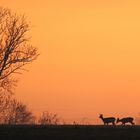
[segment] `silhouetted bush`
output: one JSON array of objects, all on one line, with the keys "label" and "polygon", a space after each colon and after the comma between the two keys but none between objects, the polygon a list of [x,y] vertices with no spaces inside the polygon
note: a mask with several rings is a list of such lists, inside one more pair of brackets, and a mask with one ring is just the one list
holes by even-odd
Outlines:
[{"label": "silhouetted bush", "polygon": [[40,123],[38,124],[45,125],[57,125],[60,121],[60,119],[57,114],[55,114],[47,112],[43,112],[38,121]]}]

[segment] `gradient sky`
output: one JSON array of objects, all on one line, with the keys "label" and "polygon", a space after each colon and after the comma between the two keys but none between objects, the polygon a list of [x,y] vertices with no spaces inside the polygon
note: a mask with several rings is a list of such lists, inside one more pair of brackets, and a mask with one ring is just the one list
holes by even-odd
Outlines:
[{"label": "gradient sky", "polygon": [[119,117],[130,116],[138,117],[140,110],[140,0],[0,0],[1,6],[9,8],[13,11],[21,14],[25,14],[32,27],[29,35],[32,36],[31,43],[35,46],[39,48],[40,55],[38,60],[27,66],[28,72],[18,76],[20,80],[16,89],[16,94],[17,98],[27,104],[36,115],[47,110],[56,113],[66,121],[81,120],[85,117],[94,123],[102,123],[98,118],[98,114],[102,113],[106,116],[115,116]]}]

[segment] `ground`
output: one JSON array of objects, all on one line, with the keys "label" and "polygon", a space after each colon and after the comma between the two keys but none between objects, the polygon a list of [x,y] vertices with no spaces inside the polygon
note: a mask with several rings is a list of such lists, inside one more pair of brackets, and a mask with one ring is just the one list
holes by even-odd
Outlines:
[{"label": "ground", "polygon": [[113,126],[93,125],[54,125],[50,126],[32,125],[0,125],[0,140],[7,140],[5,139],[13,140],[17,140],[15,139],[22,140],[28,140],[26,139],[33,140],[140,140],[140,126],[117,126]]}]

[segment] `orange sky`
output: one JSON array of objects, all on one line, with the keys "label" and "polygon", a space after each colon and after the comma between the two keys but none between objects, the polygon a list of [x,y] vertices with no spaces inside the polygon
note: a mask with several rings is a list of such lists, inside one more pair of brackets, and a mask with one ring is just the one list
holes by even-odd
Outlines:
[{"label": "orange sky", "polygon": [[37,61],[28,66],[29,72],[25,72],[23,75],[19,75],[20,81],[16,90],[16,96],[25,103],[37,114],[47,110],[51,112],[57,113],[66,120],[82,120],[82,118],[86,118],[90,120],[94,123],[98,123],[102,122],[98,118],[98,114],[102,113],[106,116],[115,116],[119,117],[126,116],[138,116],[140,109],[140,29],[140,0],[56,0],[0,0],[1,6],[10,8],[12,10],[18,13],[25,13],[32,26],[30,33],[32,37],[31,41],[33,45],[39,48],[40,55]]}]

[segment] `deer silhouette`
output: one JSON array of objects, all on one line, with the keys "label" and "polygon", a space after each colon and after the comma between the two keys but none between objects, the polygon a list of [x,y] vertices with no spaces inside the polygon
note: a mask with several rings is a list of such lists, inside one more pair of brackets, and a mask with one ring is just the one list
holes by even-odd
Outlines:
[{"label": "deer silhouette", "polygon": [[121,119],[117,118],[116,124],[117,123],[121,122],[122,124],[120,125],[126,125],[124,124],[129,123],[133,125],[136,123],[133,122],[134,118],[130,117],[125,117],[127,118],[123,118]]},{"label": "deer silhouette", "polygon": [[112,123],[112,125],[115,125],[115,119],[116,121],[115,117],[110,117],[104,118],[102,113],[101,115],[100,113],[99,118],[103,121],[104,125],[109,125],[107,124]]}]

